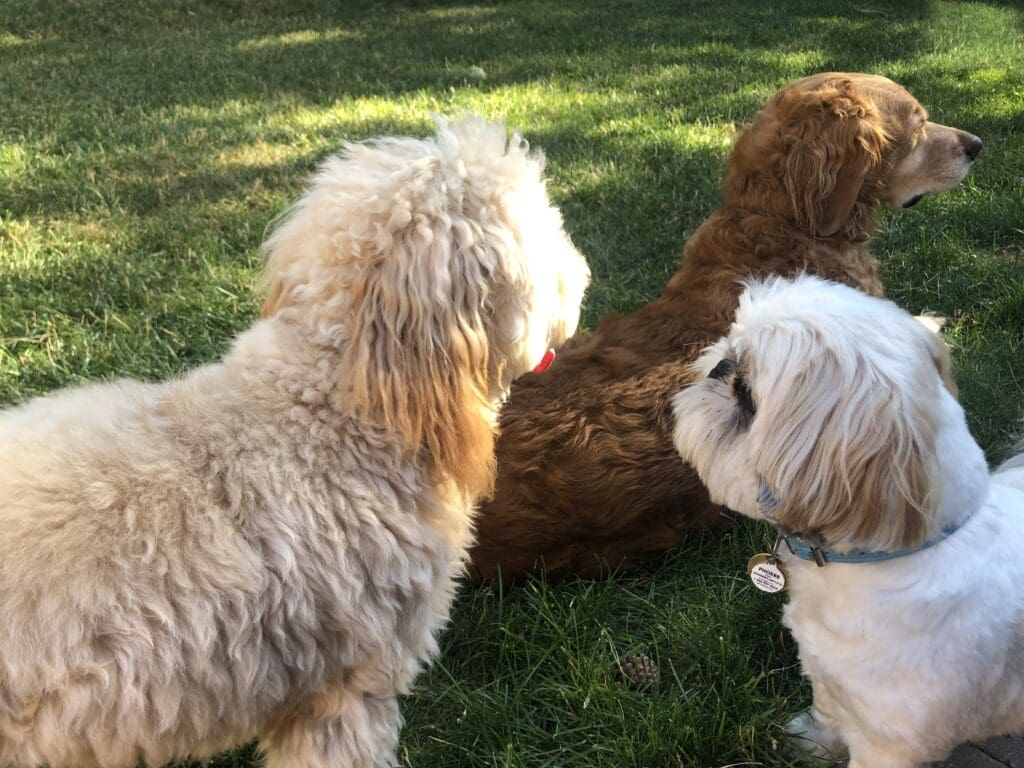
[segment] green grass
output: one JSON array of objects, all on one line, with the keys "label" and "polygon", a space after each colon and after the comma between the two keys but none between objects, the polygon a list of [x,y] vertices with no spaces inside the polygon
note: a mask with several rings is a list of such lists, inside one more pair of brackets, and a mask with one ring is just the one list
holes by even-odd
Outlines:
[{"label": "green grass", "polygon": [[[717,203],[723,160],[736,130],[778,86],[813,70],[840,69],[883,72],[910,87],[936,119],[982,135],[987,146],[966,185],[906,212],[884,214],[874,250],[883,261],[889,291],[905,308],[949,315],[959,379],[973,429],[993,461],[1004,455],[1024,415],[1024,16],[1013,3],[743,0],[714,7],[705,0],[674,2],[506,2],[487,5],[239,0],[5,0],[0,27],[0,403],[10,403],[76,382],[119,375],[162,377],[217,356],[256,313],[257,247],[269,223],[296,193],[307,173],[343,140],[385,132],[428,132],[431,112],[474,110],[518,124],[548,154],[552,192],[595,272],[584,321],[632,308],[656,295],[677,265],[682,244]],[[551,586],[540,580],[512,591],[464,590],[440,660],[406,704],[402,759],[414,766],[667,766],[780,765],[775,743],[787,714],[808,702],[791,642],[778,623],[780,600],[755,594],[742,575],[745,558],[761,547],[764,531],[745,524],[721,540],[696,542],[625,578]],[[615,658],[634,649],[655,656],[664,676],[659,691],[649,696],[624,688],[614,677]],[[249,766],[256,759],[245,749],[211,765]]]}]

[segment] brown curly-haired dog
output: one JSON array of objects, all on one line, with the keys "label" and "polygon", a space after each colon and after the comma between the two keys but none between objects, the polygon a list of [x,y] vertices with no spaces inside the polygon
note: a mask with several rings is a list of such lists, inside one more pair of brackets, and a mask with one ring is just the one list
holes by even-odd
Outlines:
[{"label": "brown curly-haired dog", "polygon": [[683,264],[658,299],[630,314],[605,318],[594,333],[570,339],[548,371],[519,378],[501,418],[496,493],[478,517],[478,542],[471,554],[476,578],[505,580],[542,568],[549,576],[598,574],[605,566],[624,566],[675,545],[688,530],[720,523],[722,509],[712,504],[694,472],[680,461],[672,442],[670,397],[692,381],[689,366],[701,349],[728,331],[745,278],[807,271],[881,296],[879,265],[865,247],[873,231],[873,210],[882,202],[909,208],[925,194],[950,189],[964,178],[983,143],[976,136],[928,121],[925,110],[904,88],[881,76],[827,72],[799,80],[780,90],[738,140],[728,162],[723,203],[695,233],[685,248]]}]

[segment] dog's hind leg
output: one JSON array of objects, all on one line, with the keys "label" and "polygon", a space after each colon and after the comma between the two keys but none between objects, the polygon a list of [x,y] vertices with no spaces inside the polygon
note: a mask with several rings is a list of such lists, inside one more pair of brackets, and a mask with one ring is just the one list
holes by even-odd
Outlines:
[{"label": "dog's hind leg", "polygon": [[392,768],[397,765],[396,752],[401,720],[396,694],[392,693],[376,694],[350,688],[340,688],[334,692],[314,696],[305,704],[278,721],[262,737],[261,746],[266,756],[266,768]]}]

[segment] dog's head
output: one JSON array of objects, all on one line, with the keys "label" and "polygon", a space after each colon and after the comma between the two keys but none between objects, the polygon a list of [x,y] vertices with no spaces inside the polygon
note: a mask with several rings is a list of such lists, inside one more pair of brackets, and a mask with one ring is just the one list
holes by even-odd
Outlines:
[{"label": "dog's head", "polygon": [[590,270],[565,233],[560,213],[549,201],[543,177],[543,159],[516,134],[510,139],[504,126],[470,118],[451,124],[439,119],[436,136],[427,139],[387,138],[346,146],[342,154],[327,161],[285,220],[268,239],[267,298],[263,316],[279,314],[305,324],[342,349],[341,392],[345,406],[402,437],[405,447],[427,459],[437,474],[476,494],[487,488],[492,469],[493,417],[513,378],[536,366],[550,346],[560,344],[575,331]]},{"label": "dog's head", "polygon": [[798,80],[779,91],[740,137],[730,157],[725,192],[727,203],[792,218],[800,228],[819,237],[840,236],[858,240],[865,236],[871,210],[883,200],[896,207],[910,207],[927,194],[947,190],[962,182],[983,144],[975,135],[929,121],[926,111],[908,91],[884,77],[854,73],[823,73]]},{"label": "dog's head", "polygon": [[812,277],[802,276],[791,282],[780,278],[748,286],[729,335],[707,349],[695,365],[703,378],[674,398],[675,442],[682,457],[694,466],[715,500],[751,517],[767,519],[786,530],[823,540],[832,546],[889,549],[914,546],[934,533],[948,510],[967,503],[978,483],[987,482],[984,458],[968,432],[963,412],[944,380],[949,370],[948,352],[941,338],[891,303]]}]

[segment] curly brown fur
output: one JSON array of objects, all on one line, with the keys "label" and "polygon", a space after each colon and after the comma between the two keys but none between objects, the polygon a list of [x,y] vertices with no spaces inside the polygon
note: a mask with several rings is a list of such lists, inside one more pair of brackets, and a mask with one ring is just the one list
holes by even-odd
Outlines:
[{"label": "curly brown fur", "polygon": [[669,398],[692,380],[689,367],[702,348],[725,333],[733,319],[743,279],[807,271],[880,297],[883,291],[878,264],[865,247],[873,231],[873,212],[882,201],[904,208],[924,194],[950,188],[961,181],[982,144],[977,137],[927,121],[924,109],[906,90],[884,78],[859,74],[826,73],[799,80],[778,92],[739,139],[729,159],[723,205],[710,216],[686,245],[682,266],[657,299],[628,315],[605,317],[595,333],[570,339],[549,371],[518,378],[500,421],[497,490],[478,518],[478,541],[472,555],[475,577],[508,579],[543,568],[550,576],[598,574],[605,566],[622,567],[675,545],[689,530],[725,525],[722,508],[712,504],[693,470],[679,462],[673,444]]}]

